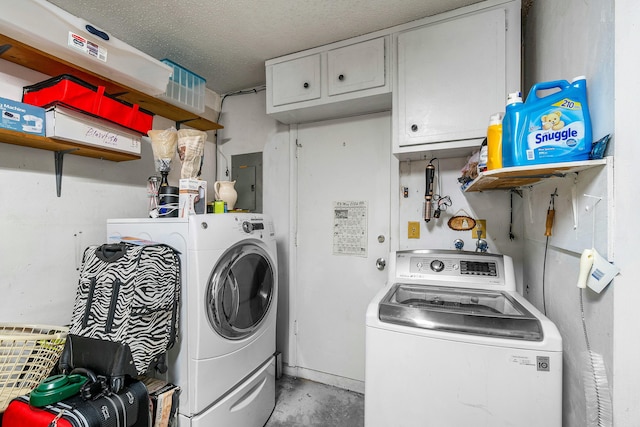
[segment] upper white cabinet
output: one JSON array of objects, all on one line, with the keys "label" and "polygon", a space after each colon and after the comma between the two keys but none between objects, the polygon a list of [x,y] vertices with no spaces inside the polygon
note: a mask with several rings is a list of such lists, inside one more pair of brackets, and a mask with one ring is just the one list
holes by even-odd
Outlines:
[{"label": "upper white cabinet", "polygon": [[385,37],[372,40],[328,51],[327,55],[328,71],[328,95],[333,96],[351,92],[384,86],[386,81],[385,64]]},{"label": "upper white cabinet", "polygon": [[450,156],[470,153],[470,149],[478,147],[486,135],[489,117],[496,112],[503,111],[508,92],[520,90],[520,19],[519,0],[485,9],[479,9],[443,20],[434,21],[394,34],[394,42],[397,49],[397,67],[393,101],[394,129],[394,153],[401,158],[422,158],[426,156]]},{"label": "upper white cabinet", "polygon": [[349,40],[267,61],[266,66],[267,88],[267,113],[284,123],[300,123],[386,110],[391,109],[391,88],[389,76],[389,36],[372,36]]},{"label": "upper white cabinet", "polygon": [[272,82],[271,86],[273,95],[273,106],[275,107],[293,103],[301,102],[320,98],[320,90],[321,86],[320,75],[320,55],[316,54],[276,64],[273,67]]},{"label": "upper white cabinet", "polygon": [[393,153],[401,159],[468,155],[485,138],[490,116],[504,110],[507,93],[520,90],[520,40],[521,0],[488,0],[479,3],[351,39],[266,61],[267,114],[286,124],[329,119],[392,109]]}]

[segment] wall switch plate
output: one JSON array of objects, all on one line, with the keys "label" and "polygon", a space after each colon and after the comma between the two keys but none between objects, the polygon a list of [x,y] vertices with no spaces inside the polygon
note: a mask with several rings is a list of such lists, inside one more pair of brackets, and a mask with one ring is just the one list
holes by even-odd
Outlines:
[{"label": "wall switch plate", "polygon": [[420,237],[420,222],[409,221],[408,224],[408,238],[411,239],[419,239]]},{"label": "wall switch plate", "polygon": [[[484,219],[478,219],[477,218],[475,227],[471,229],[472,237],[473,239],[477,239],[479,238],[486,239],[487,236],[486,231],[486,220]],[[481,235],[479,237],[478,234],[479,229],[481,231]]]}]

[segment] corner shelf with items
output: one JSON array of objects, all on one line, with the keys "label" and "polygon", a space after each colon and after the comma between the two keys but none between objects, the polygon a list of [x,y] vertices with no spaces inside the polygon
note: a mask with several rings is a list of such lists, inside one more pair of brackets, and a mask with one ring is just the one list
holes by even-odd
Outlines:
[{"label": "corner shelf with items", "polygon": [[221,129],[222,126],[206,118],[185,110],[161,99],[138,91],[66,61],[1,34],[0,35],[0,58],[51,76],[66,74],[72,75],[93,85],[105,87],[105,92],[121,100],[137,105],[141,108],[176,122],[178,124],[185,124],[193,128],[204,131]]},{"label": "corner shelf with items", "polygon": [[[176,122],[176,128],[183,124],[202,131],[214,130],[224,128],[217,123],[206,118],[185,110],[163,100],[128,87],[40,50],[1,34],[0,35],[0,59],[5,60],[50,76],[69,74],[95,86],[104,86],[105,92],[114,97],[132,104],[137,104],[141,108]],[[57,195],[60,196],[61,189],[62,166],[64,155],[71,154],[119,162],[141,159],[139,155],[94,147],[51,138],[4,129],[0,129],[0,142],[17,145],[53,151],[55,162]]]},{"label": "corner shelf with items", "polygon": [[481,172],[478,177],[462,188],[465,193],[501,189],[508,189],[529,186],[533,185],[543,180],[554,177],[563,177],[570,173],[575,173],[592,168],[607,165],[607,158],[602,159],[570,162],[533,165],[504,168]]}]

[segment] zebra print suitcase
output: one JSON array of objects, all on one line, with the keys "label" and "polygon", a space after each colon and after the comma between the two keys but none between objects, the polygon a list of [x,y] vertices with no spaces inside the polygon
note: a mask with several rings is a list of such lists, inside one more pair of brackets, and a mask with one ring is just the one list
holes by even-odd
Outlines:
[{"label": "zebra print suitcase", "polygon": [[68,373],[74,368],[86,368],[109,378],[112,391],[117,392],[123,387],[125,376],[134,377],[155,369],[166,372],[166,352],[176,342],[179,316],[180,278],[180,259],[176,250],[165,244],[134,245],[127,242],[88,247],[84,253],[69,333],[59,363],[62,372]]}]

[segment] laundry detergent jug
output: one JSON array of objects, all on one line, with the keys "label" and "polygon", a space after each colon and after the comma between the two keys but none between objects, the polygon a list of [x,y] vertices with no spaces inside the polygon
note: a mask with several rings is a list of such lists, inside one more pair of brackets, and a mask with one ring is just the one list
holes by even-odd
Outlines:
[{"label": "laundry detergent jug", "polygon": [[[507,105],[503,122],[503,167],[588,160],[592,144],[591,122],[587,104],[586,79],[581,76],[575,78],[571,83],[562,80],[540,83],[533,86],[525,102],[512,102]],[[539,96],[538,91],[559,89],[545,96]]]}]

